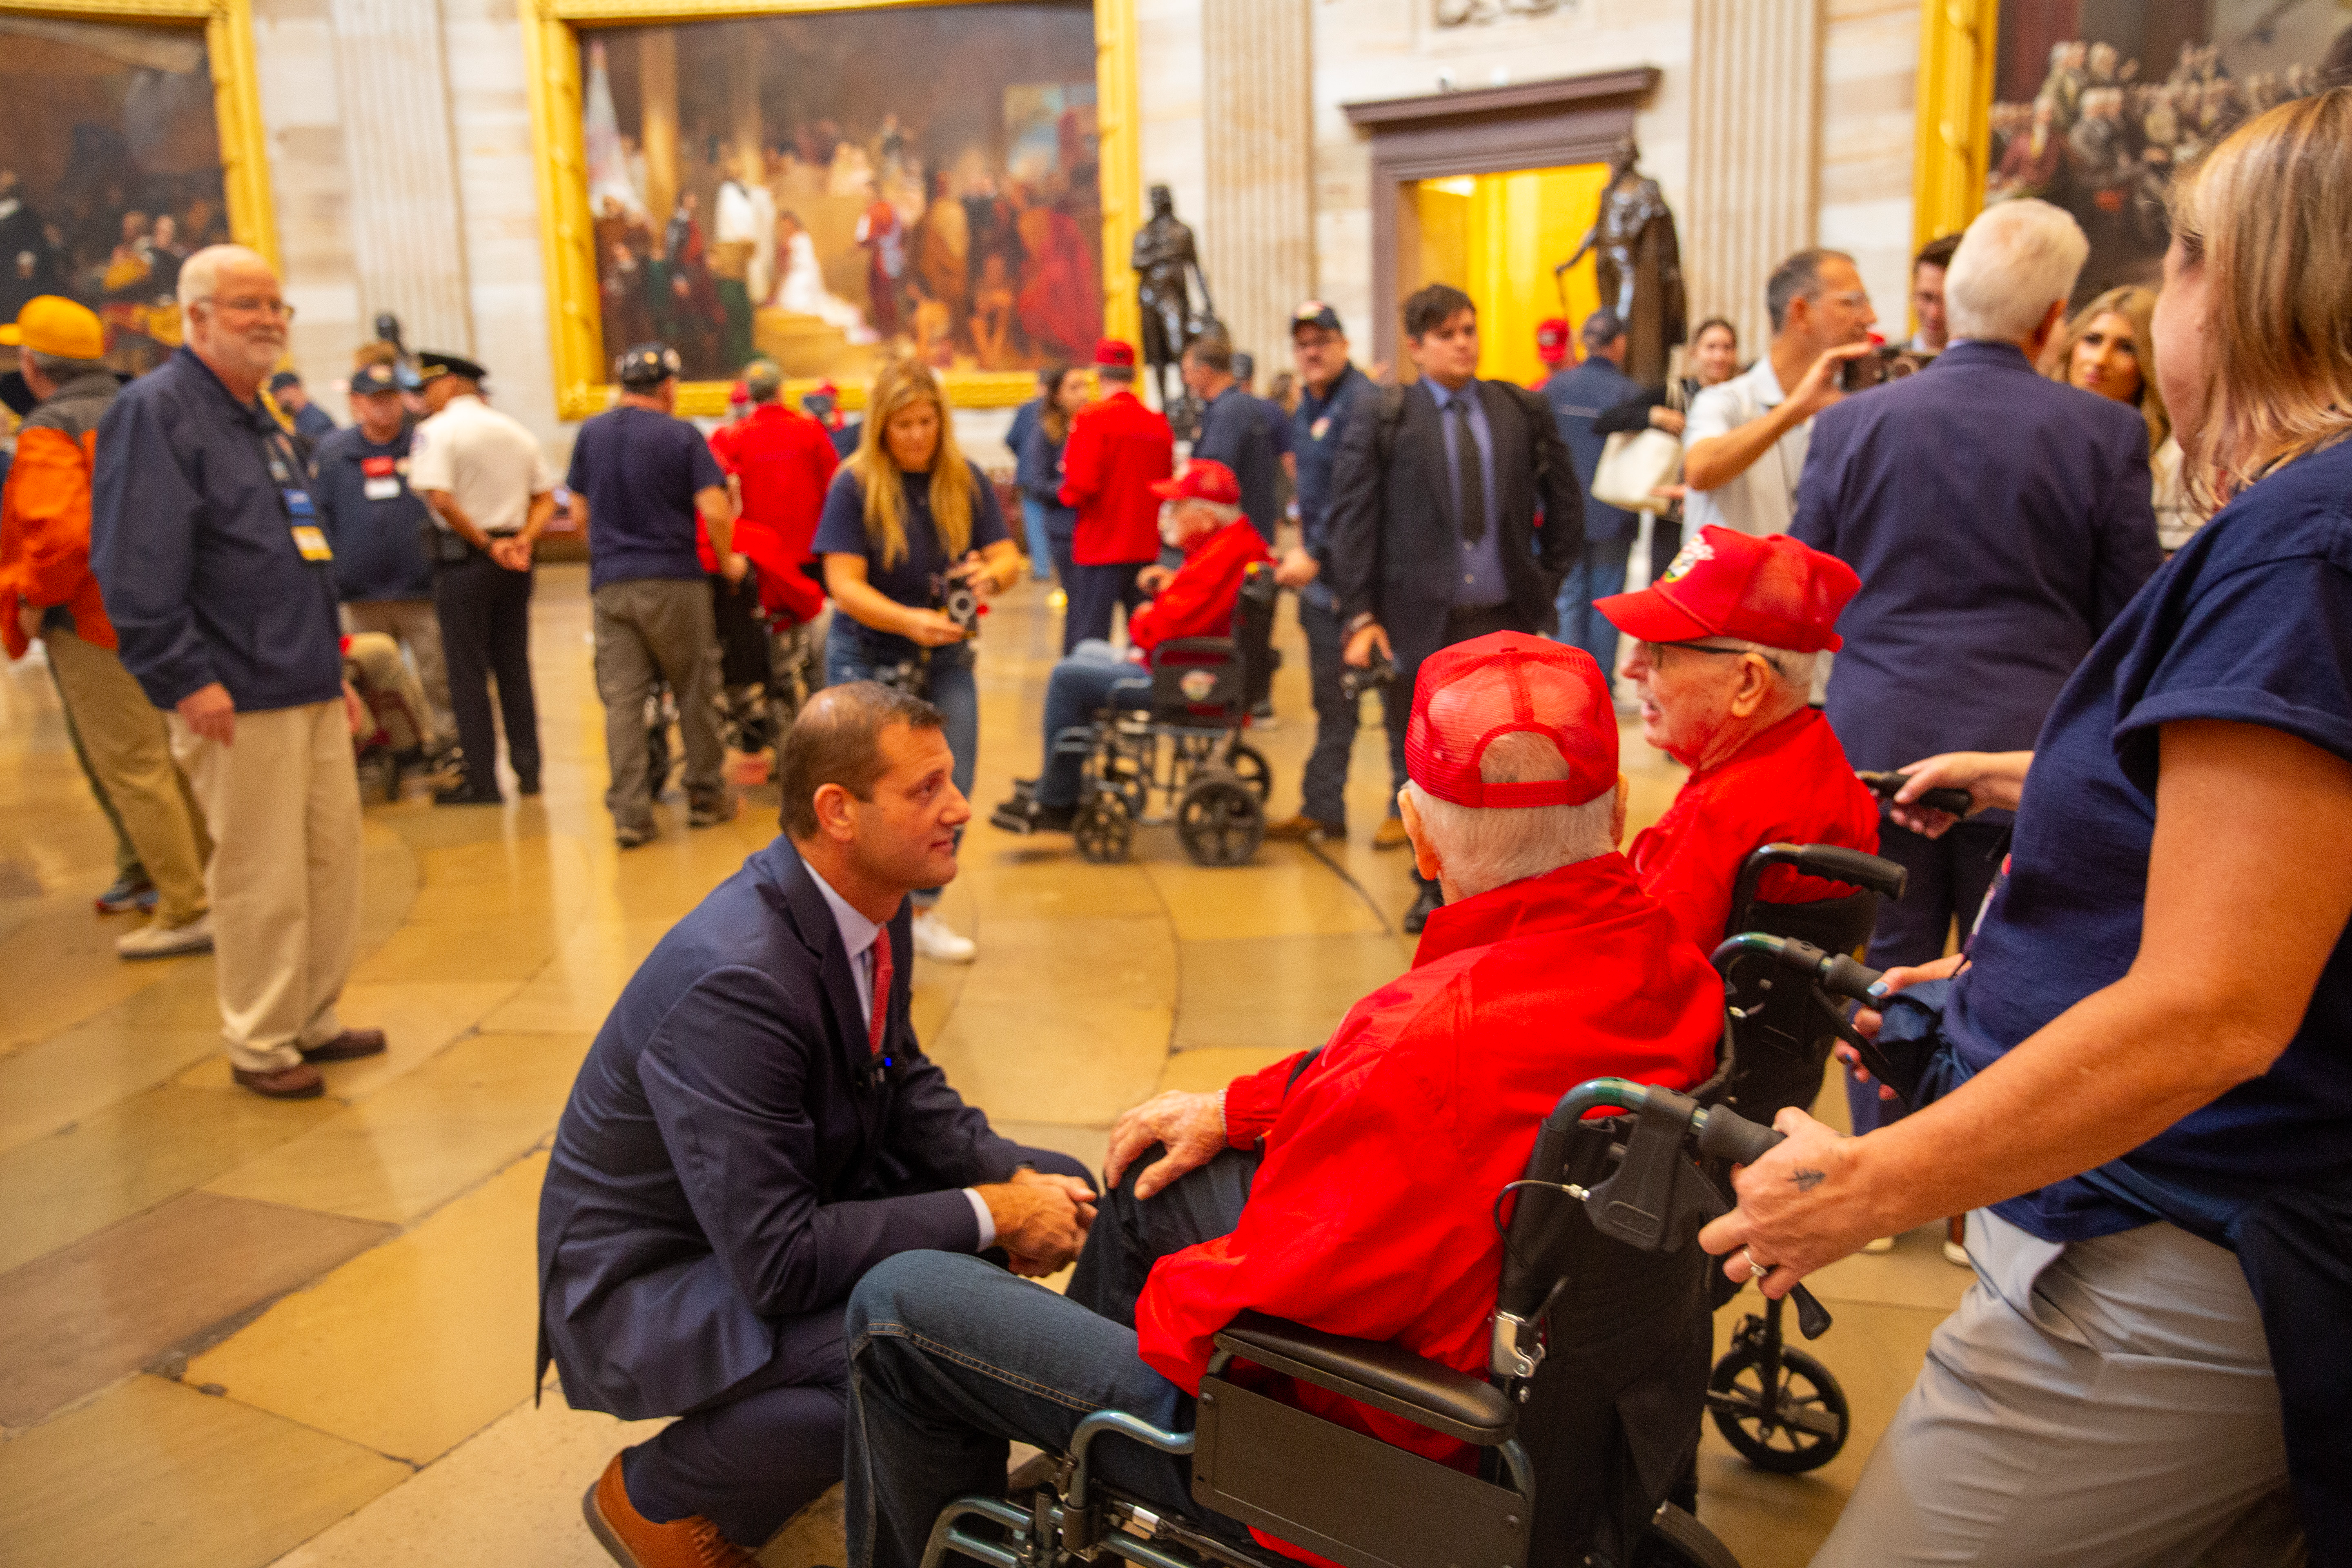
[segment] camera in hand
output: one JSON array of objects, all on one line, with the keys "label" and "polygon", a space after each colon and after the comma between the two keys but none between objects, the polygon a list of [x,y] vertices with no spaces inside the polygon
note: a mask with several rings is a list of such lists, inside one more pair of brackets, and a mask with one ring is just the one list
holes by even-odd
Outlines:
[{"label": "camera in hand", "polygon": [[965,576],[956,574],[934,574],[930,584],[933,606],[968,636],[975,634],[981,611],[979,595]]},{"label": "camera in hand", "polygon": [[1931,363],[1936,354],[1891,344],[1876,344],[1870,353],[1843,362],[1840,385],[1843,392],[1856,392],[1910,376]]},{"label": "camera in hand", "polygon": [[1376,656],[1370,663],[1362,668],[1343,665],[1340,679],[1342,695],[1349,701],[1357,700],[1365,691],[1379,688],[1385,688],[1393,683],[1397,673],[1393,661],[1386,656]]}]

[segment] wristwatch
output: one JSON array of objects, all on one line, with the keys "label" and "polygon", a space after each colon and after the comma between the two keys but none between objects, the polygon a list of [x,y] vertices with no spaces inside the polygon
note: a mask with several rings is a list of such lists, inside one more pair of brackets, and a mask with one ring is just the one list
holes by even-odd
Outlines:
[{"label": "wristwatch", "polygon": [[1347,622],[1342,632],[1342,640],[1350,639],[1368,626],[1374,626],[1378,624],[1377,615],[1370,610],[1357,614]]}]

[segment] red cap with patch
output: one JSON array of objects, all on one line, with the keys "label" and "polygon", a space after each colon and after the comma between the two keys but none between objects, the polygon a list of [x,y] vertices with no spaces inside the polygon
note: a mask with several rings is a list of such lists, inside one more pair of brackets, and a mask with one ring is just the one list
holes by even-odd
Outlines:
[{"label": "red cap with patch", "polygon": [[[1618,730],[1607,679],[1592,655],[1580,648],[1523,634],[1500,632],[1448,647],[1422,660],[1405,744],[1408,775],[1434,798],[1470,807],[1534,807],[1586,804],[1613,789],[1619,772]],[[1516,731],[1542,735],[1555,746],[1570,770],[1567,778],[1510,783],[1487,782],[1480,776],[1485,752],[1496,738]]]},{"label": "red cap with patch", "polygon": [[1152,482],[1150,488],[1153,494],[1171,500],[1194,500],[1225,505],[1239,505],[1240,498],[1238,480],[1232,468],[1220,461],[1195,458],[1188,461],[1182,470],[1171,479]]},{"label": "red cap with patch", "polygon": [[1121,340],[1107,337],[1098,340],[1095,347],[1093,362],[1096,365],[1115,368],[1133,369],[1137,362],[1135,350],[1132,345]]},{"label": "red cap with patch", "polygon": [[1567,357],[1570,339],[1570,323],[1563,319],[1552,318],[1540,322],[1537,330],[1537,342],[1539,355],[1546,363],[1559,363]]},{"label": "red cap with patch", "polygon": [[1836,650],[1843,645],[1833,624],[1863,584],[1846,563],[1782,534],[1753,536],[1710,524],[1685,543],[1660,580],[1647,589],[1595,599],[1592,607],[1625,634],[1646,642],[1675,643],[1719,635],[1796,653]]}]

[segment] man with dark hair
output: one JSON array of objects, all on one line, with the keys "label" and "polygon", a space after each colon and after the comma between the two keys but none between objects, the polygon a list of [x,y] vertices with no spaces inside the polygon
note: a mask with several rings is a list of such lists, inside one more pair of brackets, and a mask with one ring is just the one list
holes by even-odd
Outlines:
[{"label": "man with dark hair", "polygon": [[1593,609],[1594,601],[1620,592],[1639,526],[1636,515],[1595,500],[1590,490],[1608,438],[1593,428],[1598,416],[1643,390],[1622,369],[1629,344],[1628,330],[1612,310],[1603,308],[1586,317],[1580,334],[1586,353],[1582,363],[1555,374],[1539,389],[1571,458],[1585,500],[1585,539],[1557,598],[1558,638],[1589,650],[1604,673],[1615,670],[1617,629]]},{"label": "man with dark hair", "polygon": [[1685,539],[1712,524],[1755,535],[1788,531],[1814,415],[1843,396],[1839,383],[1842,363],[1869,352],[1868,329],[1876,319],[1853,259],[1842,252],[1815,248],[1784,259],[1767,282],[1767,304],[1774,334],[1768,352],[1744,374],[1700,392],[1688,411],[1685,429]]},{"label": "man with dark hair", "polygon": [[1202,408],[1200,433],[1192,450],[1194,458],[1223,463],[1239,480],[1241,508],[1269,546],[1275,534],[1277,458],[1259,402],[1246,391],[1234,373],[1235,357],[1227,339],[1214,331],[1197,339],[1185,349],[1181,363],[1182,383]]},{"label": "man with dark hair", "polygon": [[1915,331],[1906,346],[1917,353],[1940,353],[1949,342],[1945,303],[1945,277],[1962,237],[1948,233],[1930,242],[1916,255],[1911,269],[1910,298]]},{"label": "man with dark hair", "polygon": [[783,833],[674,927],[632,978],[589,1051],[560,1123],[540,1206],[541,1376],[552,1359],[570,1405],[633,1419],[681,1416],[650,1440],[614,1455],[583,1502],[590,1528],[616,1561],[638,1568],[751,1568],[753,1551],[842,1475],[846,1373],[842,1301],[871,1265],[908,1249],[982,1255],[1026,1277],[1052,1274],[1077,1255],[1093,1217],[1094,1194],[1079,1162],[1000,1137],[920,1051],[909,1016],[909,893],[953,879],[958,829],[970,818],[935,707],[870,681],[831,688],[810,700],[779,749]]},{"label": "man with dark hair", "polygon": [[1131,344],[1106,337],[1097,343],[1093,364],[1104,395],[1073,416],[1064,455],[1060,501],[1078,513],[1072,548],[1076,578],[1069,585],[1062,652],[1066,656],[1085,640],[1110,638],[1114,608],[1123,607],[1130,616],[1148,596],[1138,584],[1140,573],[1158,557],[1160,501],[1150,488],[1173,474],[1174,435],[1165,416],[1145,406],[1134,392],[1136,353]]},{"label": "man with dark hair", "polygon": [[299,374],[291,369],[274,374],[268,384],[269,395],[291,422],[296,435],[313,447],[339,427],[330,414],[311,401]]},{"label": "man with dark hair", "polygon": [[[1539,633],[1553,625],[1555,595],[1583,542],[1582,491],[1548,407],[1532,393],[1510,384],[1476,378],[1479,346],[1475,304],[1460,290],[1439,282],[1411,295],[1402,309],[1407,348],[1420,379],[1357,412],[1335,467],[1328,531],[1348,666],[1368,668],[1376,657],[1394,662],[1396,691],[1410,691],[1422,660],[1444,647],[1497,631]],[[1415,868],[1418,895],[1403,928],[1415,935],[1442,900],[1438,882]],[[1402,700],[1385,703],[1393,776],[1403,779],[1407,706]],[[1381,848],[1407,842],[1394,804],[1373,842]]]}]

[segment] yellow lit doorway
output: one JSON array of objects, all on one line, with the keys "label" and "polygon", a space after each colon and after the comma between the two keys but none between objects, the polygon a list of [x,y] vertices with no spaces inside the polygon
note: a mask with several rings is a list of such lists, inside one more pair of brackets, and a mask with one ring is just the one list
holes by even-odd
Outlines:
[{"label": "yellow lit doorway", "polygon": [[[1494,174],[1457,175],[1409,183],[1401,191],[1398,268],[1400,301],[1429,282],[1447,282],[1463,289],[1477,305],[1481,335],[1480,376],[1529,384],[1546,374],[1536,347],[1536,328],[1544,319],[1563,314],[1575,326],[1599,305],[1593,259],[1589,256],[1565,277],[1566,310],[1551,268],[1569,257],[1593,223],[1610,175],[1607,164],[1591,163]],[[1400,342],[1399,379],[1411,380],[1414,373]]]}]

